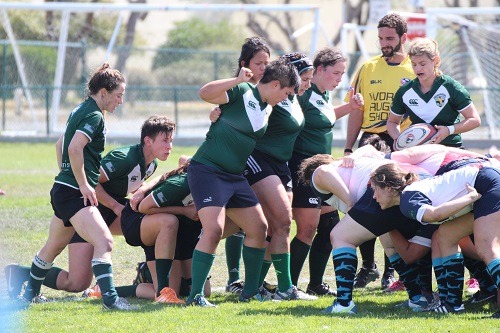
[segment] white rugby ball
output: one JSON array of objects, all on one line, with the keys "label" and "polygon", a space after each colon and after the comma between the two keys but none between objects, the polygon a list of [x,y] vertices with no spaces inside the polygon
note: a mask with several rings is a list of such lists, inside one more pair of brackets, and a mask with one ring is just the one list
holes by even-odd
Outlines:
[{"label": "white rugby ball", "polygon": [[425,123],[421,123],[417,124],[414,124],[410,126],[402,132],[400,134],[396,140],[394,146],[395,150],[399,151],[403,149],[415,146],[429,143],[432,138],[437,132],[433,125]]}]

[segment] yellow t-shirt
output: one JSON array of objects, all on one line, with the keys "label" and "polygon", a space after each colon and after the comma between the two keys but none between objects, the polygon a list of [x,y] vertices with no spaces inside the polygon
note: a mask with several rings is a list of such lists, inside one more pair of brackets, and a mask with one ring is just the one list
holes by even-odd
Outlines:
[{"label": "yellow t-shirt", "polygon": [[[389,65],[385,60],[383,56],[379,55],[365,62],[353,78],[352,85],[356,93],[361,93],[364,99],[363,120],[361,130],[365,132],[374,133],[381,133],[386,131],[386,123],[388,118],[393,97],[400,86],[415,78],[409,57],[405,58],[399,65]],[[402,130],[410,125],[410,121],[405,117],[400,126]],[[344,101],[348,102],[350,93],[348,93]]]}]

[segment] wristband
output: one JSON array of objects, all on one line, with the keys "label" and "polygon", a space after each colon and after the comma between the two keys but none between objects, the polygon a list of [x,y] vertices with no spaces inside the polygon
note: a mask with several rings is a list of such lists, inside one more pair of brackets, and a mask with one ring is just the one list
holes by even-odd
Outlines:
[{"label": "wristband", "polygon": [[345,150],[344,148],[344,153],[353,153],[353,150],[348,148],[346,148]]},{"label": "wristband", "polygon": [[451,135],[455,133],[455,126],[453,125],[449,125],[451,126],[445,126],[447,127],[449,131],[449,135]]}]

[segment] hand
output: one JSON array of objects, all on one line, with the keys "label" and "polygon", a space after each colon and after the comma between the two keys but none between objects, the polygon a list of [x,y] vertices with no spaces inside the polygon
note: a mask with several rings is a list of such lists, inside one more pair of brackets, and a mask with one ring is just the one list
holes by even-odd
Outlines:
[{"label": "hand", "polygon": [[200,220],[199,219],[198,212],[193,203],[192,205],[185,206],[185,211],[184,215],[190,219],[196,221]]},{"label": "hand", "polygon": [[354,88],[350,88],[350,96],[349,103],[350,107],[353,111],[356,110],[362,110],[362,109],[364,105],[364,101],[363,96],[359,93],[354,94]]},{"label": "hand", "polygon": [[477,191],[474,187],[469,184],[466,184],[466,188],[468,192],[469,197],[474,201],[472,202],[474,202],[480,199],[482,195],[479,193]]},{"label": "hand", "polygon": [[113,211],[115,215],[116,215],[119,220],[121,220],[121,213],[124,207],[125,206],[118,203],[118,204],[114,206],[116,207],[113,207]]},{"label": "hand", "polygon": [[217,121],[221,114],[221,110],[220,107],[216,106],[210,111],[209,118],[212,123],[215,123]]},{"label": "hand", "polygon": [[432,144],[438,144],[451,134],[450,133],[449,130],[447,126],[435,125],[434,127],[436,128],[437,132],[431,139],[430,142]]},{"label": "hand", "polygon": [[98,201],[96,196],[95,189],[91,187],[88,183],[86,183],[82,186],[80,186],[80,191],[82,194],[84,206],[87,206],[87,201],[90,206],[98,206]]},{"label": "hand", "polygon": [[129,201],[129,203],[133,211],[138,211],[138,207],[140,202],[144,199],[145,193],[138,189],[132,196]]},{"label": "hand", "polygon": [[243,67],[240,70],[238,77],[238,82],[247,82],[253,77],[253,73],[249,68]]},{"label": "hand", "polygon": [[345,154],[342,161],[341,166],[341,167],[352,168],[353,168],[355,163],[355,159],[351,156],[349,156],[353,153],[345,153]]}]

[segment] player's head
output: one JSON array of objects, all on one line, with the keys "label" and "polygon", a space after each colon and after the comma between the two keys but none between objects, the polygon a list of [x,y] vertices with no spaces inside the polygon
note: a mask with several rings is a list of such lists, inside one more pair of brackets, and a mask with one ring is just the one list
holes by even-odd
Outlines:
[{"label": "player's head", "polygon": [[391,13],[386,15],[380,19],[377,27],[378,29],[378,35],[380,47],[384,57],[391,58],[397,53],[403,53],[402,45],[406,42],[407,36],[407,22],[402,16],[395,13]]},{"label": "player's head", "polygon": [[373,146],[376,150],[387,154],[391,152],[391,149],[383,139],[377,134],[372,134],[368,136],[363,136],[360,140],[360,141],[359,145],[362,146],[369,145]]},{"label": "player's head", "polygon": [[296,67],[301,80],[300,86],[298,90],[297,95],[302,95],[306,90],[310,88],[311,84],[311,80],[313,76],[314,68],[313,63],[309,57],[305,53],[297,52],[286,54],[281,57],[289,61]]},{"label": "player's head", "polygon": [[318,52],[313,60],[314,72],[313,82],[317,85],[320,90],[325,91],[330,91],[337,87],[340,83],[345,72],[347,64],[347,60],[337,48],[326,47]]},{"label": "player's head", "polygon": [[300,165],[297,174],[300,182],[301,182],[307,186],[309,186],[311,182],[312,176],[315,170],[319,167],[326,164],[330,164],[334,162],[334,158],[329,154],[317,154],[313,156],[303,160]]},{"label": "player's head", "polygon": [[[439,68],[441,62],[440,55],[438,48],[438,44],[436,41],[429,38],[417,38],[410,43],[410,44],[408,53],[410,57],[414,71],[419,65],[419,63],[424,63],[427,59],[427,66],[434,71],[434,74],[441,77],[442,73]],[[416,73],[418,78],[417,71]]]},{"label": "player's head", "polygon": [[287,60],[283,58],[279,58],[273,61],[267,66],[263,76],[257,87],[266,87],[262,89],[258,89],[264,101],[272,106],[273,106],[287,98],[288,96],[297,92],[300,85],[300,79],[296,67]]},{"label": "player's head", "polygon": [[163,161],[167,159],[172,148],[174,133],[176,126],[175,122],[164,116],[160,116],[152,115],[143,124],[141,128],[141,145],[147,148],[154,158],[157,158]]},{"label": "player's head", "polygon": [[105,63],[95,71],[90,78],[87,85],[87,95],[92,96],[100,108],[104,111],[114,112],[117,106],[123,103],[123,97],[125,90],[125,80],[122,74],[117,70],[110,67],[109,63]]},{"label": "player's head", "polygon": [[390,163],[378,167],[372,174],[370,178],[370,184],[374,191],[374,198],[380,205],[383,210],[399,204],[399,196],[405,187],[418,180],[418,176],[413,173],[409,173],[403,170],[395,163]]},{"label": "player's head", "polygon": [[238,68],[236,72],[237,77],[242,67],[246,67],[252,70],[253,76],[251,80],[252,83],[258,83],[264,74],[265,68],[270,62],[270,49],[265,40],[260,37],[251,37],[247,38],[242,46],[240,56],[238,60]]}]

